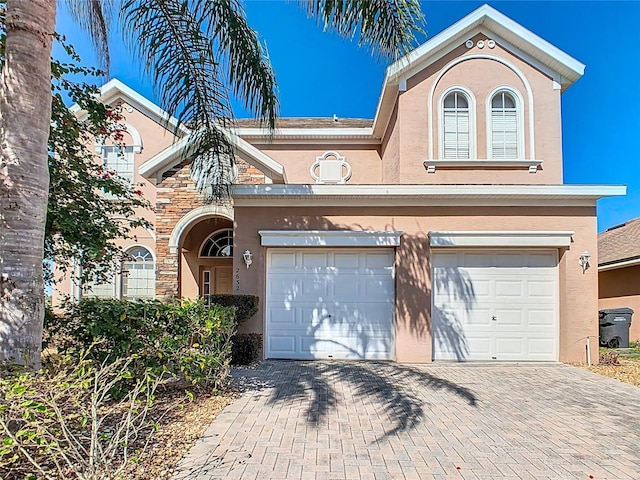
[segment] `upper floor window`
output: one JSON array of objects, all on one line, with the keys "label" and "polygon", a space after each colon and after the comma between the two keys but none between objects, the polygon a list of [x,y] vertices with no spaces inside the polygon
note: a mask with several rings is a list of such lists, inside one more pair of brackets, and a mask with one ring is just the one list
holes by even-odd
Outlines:
[{"label": "upper floor window", "polygon": [[132,183],[134,183],[134,147],[130,146],[104,145],[102,148],[102,154],[103,164],[106,170],[116,172],[117,175],[128,180]]},{"label": "upper floor window", "polygon": [[489,132],[490,132],[489,142],[491,159],[517,159],[522,157],[522,153],[520,150],[520,136],[518,104],[516,97],[511,93],[507,91],[498,91],[491,99],[491,112]]},{"label": "upper floor window", "polygon": [[458,90],[454,90],[446,95],[443,100],[442,111],[442,158],[447,159],[467,159],[471,158],[472,145],[471,118],[472,113],[468,96],[463,92]]},{"label": "upper floor window", "polygon": [[203,244],[200,251],[200,257],[229,257],[233,255],[233,229],[222,229],[212,234]]}]

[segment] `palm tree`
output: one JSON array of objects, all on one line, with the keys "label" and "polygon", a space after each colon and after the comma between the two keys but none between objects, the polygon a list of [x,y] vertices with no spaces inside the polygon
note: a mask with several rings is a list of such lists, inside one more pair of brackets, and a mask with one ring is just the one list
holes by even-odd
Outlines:
[{"label": "palm tree", "polygon": [[[197,188],[211,198],[218,196],[229,180],[234,154],[232,142],[225,132],[234,123],[230,97],[239,98],[264,126],[274,129],[278,107],[275,78],[267,53],[255,31],[248,25],[241,0],[122,0],[119,18],[125,37],[155,84],[157,96],[164,109],[190,128],[191,172]],[[6,0],[6,13],[0,0],[0,14],[6,14],[6,48],[0,88],[0,259],[0,360],[12,358],[38,368],[44,306],[42,274],[43,244],[48,182],[47,163],[47,138],[51,111],[50,60],[56,13],[55,0]],[[327,29],[349,38],[357,37],[360,43],[381,56],[394,59],[410,50],[423,23],[419,0],[299,0],[298,4]],[[90,36],[106,67],[109,62],[107,45],[113,0],[66,0],[73,15]]]}]

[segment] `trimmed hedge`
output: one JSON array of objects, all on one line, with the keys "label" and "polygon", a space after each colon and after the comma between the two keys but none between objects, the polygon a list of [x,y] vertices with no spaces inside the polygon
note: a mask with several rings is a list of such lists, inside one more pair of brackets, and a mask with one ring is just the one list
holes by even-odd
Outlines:
[{"label": "trimmed hedge", "polygon": [[234,294],[214,294],[206,296],[205,301],[208,305],[218,305],[226,307],[235,307],[236,311],[235,319],[238,326],[240,326],[258,312],[259,297],[254,295]]},{"label": "trimmed hedge", "polygon": [[234,365],[250,365],[256,362],[260,359],[260,354],[262,346],[262,335],[257,333],[250,333],[246,334],[236,334],[232,340],[233,343],[232,348],[231,363]]},{"label": "trimmed hedge", "polygon": [[50,343],[61,353],[80,359],[88,351],[89,359],[101,362],[112,362],[119,358],[134,359],[129,365],[132,379],[139,378],[148,373],[157,376],[168,374],[194,385],[199,384],[216,388],[221,387],[226,383],[231,356],[231,342],[236,330],[235,309],[216,305],[207,306],[201,301],[185,301],[166,304],[159,301],[132,301],[90,298],[67,306],[65,313],[47,319],[47,337],[52,339]]}]

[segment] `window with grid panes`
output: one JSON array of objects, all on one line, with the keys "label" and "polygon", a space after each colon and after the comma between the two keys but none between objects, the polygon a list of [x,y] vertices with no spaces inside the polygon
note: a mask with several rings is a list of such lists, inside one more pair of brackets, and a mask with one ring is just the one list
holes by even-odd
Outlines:
[{"label": "window with grid panes", "polygon": [[453,91],[444,98],[443,105],[443,158],[448,159],[469,159],[471,150],[470,112],[469,101],[464,93],[457,91]]},{"label": "window with grid panes", "polygon": [[509,92],[502,91],[495,94],[491,101],[491,158],[498,159],[516,159],[520,157],[520,153],[518,147],[518,116],[517,105],[514,98]]}]

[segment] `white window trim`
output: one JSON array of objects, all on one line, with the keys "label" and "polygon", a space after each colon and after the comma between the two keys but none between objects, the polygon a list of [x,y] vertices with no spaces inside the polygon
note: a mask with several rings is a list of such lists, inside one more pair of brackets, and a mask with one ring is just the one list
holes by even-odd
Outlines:
[{"label": "white window trim", "polygon": [[502,85],[491,91],[487,97],[486,102],[486,121],[487,147],[487,158],[493,161],[492,135],[493,131],[492,102],[493,97],[502,92],[509,93],[513,98],[516,104],[517,126],[517,146],[518,154],[516,159],[505,159],[512,160],[525,159],[524,124],[524,101],[522,96],[518,90],[508,85]]},{"label": "white window trim", "polygon": [[429,231],[429,243],[430,247],[558,247],[569,247],[572,241],[573,231]]},{"label": "white window trim", "polygon": [[446,96],[453,92],[460,92],[464,94],[467,99],[469,108],[469,159],[477,158],[477,143],[476,120],[476,101],[475,97],[471,91],[465,87],[460,85],[454,85],[444,90],[438,100],[438,139],[439,137],[438,147],[439,159],[444,159],[444,100]]},{"label": "white window trim", "polygon": [[262,246],[272,247],[276,246],[281,247],[396,247],[400,245],[400,238],[403,233],[402,231],[351,231],[347,230],[333,231],[301,230],[260,230],[261,242]]},{"label": "white window trim", "polygon": [[535,156],[534,117],[534,110],[533,91],[527,77],[513,64],[505,59],[491,55],[483,54],[472,54],[456,58],[443,67],[438,74],[431,87],[428,98],[428,142],[429,160],[434,160],[434,134],[433,127],[434,123],[433,114],[434,106],[433,101],[436,89],[442,77],[452,68],[459,63],[474,59],[486,59],[495,61],[504,65],[515,73],[522,82],[525,88],[527,95],[529,130],[529,158],[534,160]]},{"label": "white window trim", "polygon": [[[153,280],[153,288],[154,294],[151,298],[155,298],[155,294],[157,275],[158,265],[154,249],[147,245],[140,243],[135,243],[130,245],[123,249],[126,255],[137,248],[143,248],[147,250],[150,254],[152,258],[153,262],[154,271]],[[116,298],[120,299],[124,298],[123,289],[124,291],[124,276],[122,273],[122,268],[125,262],[126,261],[122,261],[120,267],[120,271],[116,275]]]}]

